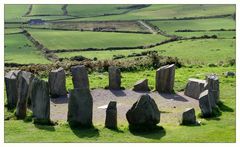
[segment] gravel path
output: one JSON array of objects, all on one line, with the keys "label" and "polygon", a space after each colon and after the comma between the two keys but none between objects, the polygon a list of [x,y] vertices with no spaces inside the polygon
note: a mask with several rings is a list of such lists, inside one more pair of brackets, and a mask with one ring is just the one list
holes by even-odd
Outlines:
[{"label": "gravel path", "polygon": [[[132,106],[134,102],[136,102],[140,95],[145,93],[130,91],[132,90],[121,90],[113,91],[101,89],[90,90],[93,97],[93,124],[104,124],[105,120],[105,114],[106,108],[109,102],[113,100],[117,101],[118,121],[119,123],[123,122],[127,122],[125,115],[128,110]],[[147,94],[149,94],[155,101],[158,106],[161,112],[161,119],[160,123],[163,124],[165,123],[178,124],[179,117],[182,111],[186,108],[191,107],[195,108],[195,110],[199,110],[198,104],[198,100],[185,96],[182,92],[175,94],[160,94],[156,92],[151,92]],[[68,101],[67,97],[63,98],[53,99],[51,101],[51,119],[56,121],[57,120],[62,120],[67,121]]]}]

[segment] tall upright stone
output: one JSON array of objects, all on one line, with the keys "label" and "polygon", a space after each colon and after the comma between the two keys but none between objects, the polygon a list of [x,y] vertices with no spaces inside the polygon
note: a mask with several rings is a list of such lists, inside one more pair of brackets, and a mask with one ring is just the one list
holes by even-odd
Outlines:
[{"label": "tall upright stone", "polygon": [[84,65],[77,65],[79,66],[75,66],[71,67],[72,79],[73,84],[74,86],[74,90],[75,88],[82,89],[89,89],[89,83],[88,74],[86,69]]},{"label": "tall upright stone", "polygon": [[212,107],[210,103],[208,92],[208,90],[206,90],[202,92],[199,97],[199,106],[201,110],[201,113],[203,117],[210,117],[212,114]]},{"label": "tall upright stone", "polygon": [[18,98],[16,110],[16,115],[18,119],[24,119],[26,117],[27,107],[27,103],[30,98],[29,97],[29,90],[30,84],[33,78],[34,77],[32,73],[24,71],[20,71],[18,75],[17,86],[18,90],[17,91],[17,96]]},{"label": "tall upright stone", "polygon": [[115,101],[111,101],[108,106],[106,110],[106,116],[105,123],[105,127],[111,129],[117,129],[117,102]]},{"label": "tall upright stone", "polygon": [[17,96],[17,78],[20,71],[18,70],[13,70],[15,71],[11,71],[7,73],[6,72],[5,78],[4,76],[5,81],[7,100],[7,107],[10,109],[12,109],[16,107],[18,99]]},{"label": "tall upright stone", "polygon": [[92,126],[93,100],[92,96],[89,89],[72,89],[74,90],[70,90],[69,94],[70,94],[68,105],[68,121],[70,125],[75,126],[79,126],[90,127]]},{"label": "tall upright stone", "polygon": [[168,93],[172,93],[174,91],[173,89],[174,85],[175,71],[175,65],[173,64],[169,65],[166,65],[162,67],[159,68],[156,72],[156,83],[155,87],[158,92]]},{"label": "tall upright stone", "polygon": [[121,89],[121,72],[119,68],[112,66],[111,67],[110,66],[108,70],[109,76],[109,89],[113,90],[117,90]]},{"label": "tall upright stone", "polygon": [[48,123],[50,120],[50,98],[48,82],[39,79],[35,77],[32,81],[30,85],[30,98],[32,102],[32,109],[34,121],[36,123],[41,122]]},{"label": "tall upright stone", "polygon": [[61,66],[60,68],[56,70],[52,70],[49,74],[48,80],[50,91],[50,93],[51,97],[55,98],[63,96],[66,96],[67,95],[66,84],[66,78],[64,69]]},{"label": "tall upright stone", "polygon": [[219,80],[218,76],[214,75],[210,75],[207,77],[208,85],[208,89],[210,102],[212,107],[216,107],[218,102],[219,102]]},{"label": "tall upright stone", "polygon": [[193,98],[198,99],[201,93],[204,91],[207,84],[206,80],[203,80],[191,78],[188,81],[188,82],[185,88],[184,93],[185,95]]}]

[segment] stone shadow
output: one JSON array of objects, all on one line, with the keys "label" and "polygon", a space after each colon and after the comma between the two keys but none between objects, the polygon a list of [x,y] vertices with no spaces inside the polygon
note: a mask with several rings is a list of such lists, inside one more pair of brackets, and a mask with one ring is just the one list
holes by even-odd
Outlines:
[{"label": "stone shadow", "polygon": [[65,97],[53,98],[50,99],[52,103],[53,102],[55,104],[61,104],[68,103],[68,97],[67,96],[63,96]]},{"label": "stone shadow", "polygon": [[224,112],[235,112],[233,111],[235,110],[230,107],[226,105],[222,102],[221,101],[217,104],[219,108],[219,109]]},{"label": "stone shadow", "polygon": [[174,93],[176,94],[159,93],[159,95],[166,99],[172,99],[176,101],[178,101],[187,102],[188,100],[182,96],[178,94]]},{"label": "stone shadow", "polygon": [[55,129],[53,125],[46,125],[34,124],[35,127],[42,130],[50,131],[52,131],[50,132],[55,131]]},{"label": "stone shadow", "polygon": [[121,97],[126,96],[126,93],[122,90],[108,90],[117,97]]},{"label": "stone shadow", "polygon": [[160,139],[166,135],[166,133],[165,129],[161,126],[156,126],[153,128],[143,128],[145,129],[140,128],[136,128],[130,125],[129,126],[129,130],[133,135],[140,136],[145,138],[158,140]]},{"label": "stone shadow", "polygon": [[91,127],[86,127],[88,128],[84,127],[78,127],[70,125],[70,127],[72,131],[77,137],[81,138],[88,137],[88,138],[97,137],[99,136],[99,130],[97,128]]}]

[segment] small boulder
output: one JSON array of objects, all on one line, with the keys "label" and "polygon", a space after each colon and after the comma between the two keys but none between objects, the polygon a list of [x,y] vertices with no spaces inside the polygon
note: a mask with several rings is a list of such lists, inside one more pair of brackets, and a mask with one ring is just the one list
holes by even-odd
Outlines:
[{"label": "small boulder", "polygon": [[235,73],[233,72],[227,71],[229,72],[225,72],[224,76],[225,74],[225,77],[234,77],[235,75]]},{"label": "small boulder", "polygon": [[121,88],[121,72],[119,68],[112,66],[111,67],[110,66],[108,70],[109,76],[109,89],[114,90],[120,90]]},{"label": "small boulder", "polygon": [[148,86],[148,79],[142,79],[144,80],[137,81],[134,86],[133,90],[136,91],[150,91],[150,88]]},{"label": "small boulder", "polygon": [[108,106],[106,110],[106,114],[105,127],[111,129],[117,129],[117,102],[115,101],[111,101]]},{"label": "small boulder", "polygon": [[138,100],[138,101],[134,103],[132,107],[127,111],[126,116],[127,119],[130,126],[139,127],[145,127],[143,128],[150,127],[155,127],[160,121],[160,112],[154,100],[147,94],[146,95],[142,95]]},{"label": "small boulder", "polygon": [[199,106],[201,110],[202,117],[210,117],[212,114],[212,109],[209,98],[208,94],[208,90],[206,90],[202,92],[199,97]]},{"label": "small boulder", "polygon": [[63,96],[66,96],[67,95],[66,84],[66,78],[64,70],[61,66],[60,68],[56,70],[52,70],[49,74],[48,80],[50,91],[50,93],[51,97],[55,98]]},{"label": "small boulder", "polygon": [[189,108],[185,109],[185,110],[182,114],[181,125],[187,125],[196,124],[196,119],[195,112],[194,108]]},{"label": "small boulder", "polygon": [[93,100],[92,96],[89,89],[72,89],[74,90],[70,90],[69,94],[68,111],[68,117],[67,119],[70,125],[73,126],[77,126],[90,127],[92,126]]},{"label": "small boulder", "polygon": [[201,93],[202,92],[203,92],[206,86],[207,85],[206,80],[202,80],[191,78],[188,81],[188,82],[185,88],[184,93],[185,95],[190,97],[193,98],[198,99]]}]

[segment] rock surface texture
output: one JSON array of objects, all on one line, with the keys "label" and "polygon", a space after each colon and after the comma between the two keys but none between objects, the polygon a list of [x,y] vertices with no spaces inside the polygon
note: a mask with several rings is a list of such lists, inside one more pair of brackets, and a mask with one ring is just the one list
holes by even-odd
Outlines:
[{"label": "rock surface texture", "polygon": [[60,68],[56,70],[52,70],[49,74],[48,83],[49,83],[50,93],[51,97],[55,98],[63,96],[66,96],[67,95],[66,84],[66,79],[65,72],[63,68]]},{"label": "rock surface texture", "polygon": [[155,87],[158,92],[161,93],[161,92],[164,93],[171,93],[175,90],[173,90],[174,85],[175,71],[175,65],[173,64],[169,65],[167,65],[159,68],[156,72],[156,83]]},{"label": "rock surface texture", "polygon": [[207,84],[205,80],[202,80],[191,78],[188,81],[188,82],[185,88],[184,93],[185,95],[193,98],[198,99],[201,93],[204,91]]},{"label": "rock surface texture", "polygon": [[202,92],[199,97],[199,106],[201,110],[202,117],[210,117],[212,114],[212,109],[209,98],[208,93],[209,93],[208,90],[206,90]]},{"label": "rock surface texture", "polygon": [[133,90],[136,91],[150,91],[149,87],[148,86],[148,79],[142,79],[144,80],[137,81],[134,86]]},{"label": "rock surface texture", "polygon": [[185,110],[182,115],[181,124],[183,125],[187,125],[196,124],[196,119],[195,112],[194,108],[189,108],[185,109]]},{"label": "rock surface texture", "polygon": [[70,95],[68,105],[68,121],[70,125],[78,126],[91,127],[92,125],[93,99],[89,89],[74,89],[70,91]]},{"label": "rock surface texture", "polygon": [[74,89],[89,89],[89,83],[88,74],[86,69],[84,65],[77,65],[79,66],[75,66],[71,67],[72,78],[73,86],[74,84]]},{"label": "rock surface texture", "polygon": [[156,126],[160,121],[160,112],[155,102],[150,96],[146,94],[147,95],[142,95],[138,100],[138,101],[134,103],[132,107],[127,111],[126,116],[127,119],[130,126],[136,126],[147,127]]},{"label": "rock surface texture", "polygon": [[43,80],[41,80],[37,78],[33,78],[33,79],[30,85],[30,98],[32,102],[32,108],[34,120],[34,122],[42,122],[40,121],[48,122],[50,119],[50,102],[49,87],[47,82]]},{"label": "rock surface texture", "polygon": [[108,105],[108,106],[106,110],[106,114],[105,127],[108,128],[113,129],[117,129],[117,102],[115,101],[111,101]]},{"label": "rock surface texture", "polygon": [[31,82],[33,78],[34,77],[32,73],[24,71],[20,71],[18,75],[17,86],[18,90],[17,91],[17,95],[18,99],[16,109],[16,115],[18,119],[24,119],[26,117],[27,107],[27,103],[30,98],[29,97],[29,89]]},{"label": "rock surface texture", "polygon": [[18,70],[14,70],[16,71],[11,71],[7,73],[6,74],[4,78],[5,80],[6,91],[7,99],[7,107],[10,109],[12,109],[16,107],[18,99],[17,98],[17,78],[20,71]]},{"label": "rock surface texture", "polygon": [[108,70],[109,76],[109,89],[114,90],[120,90],[121,88],[121,72],[119,68],[111,66],[111,68],[110,66]]},{"label": "rock surface texture", "polygon": [[214,75],[209,75],[207,79],[208,83],[209,101],[210,100],[211,107],[217,107],[217,103],[219,102],[219,80],[218,76]]}]

